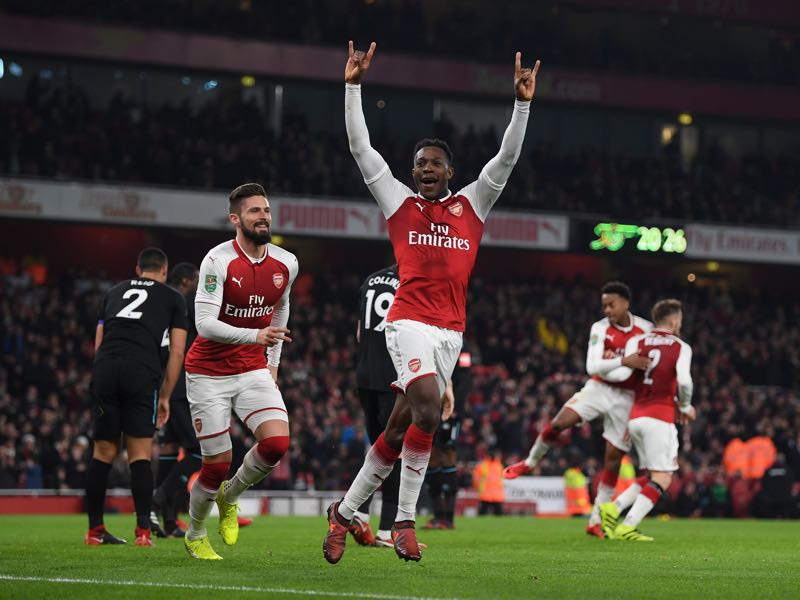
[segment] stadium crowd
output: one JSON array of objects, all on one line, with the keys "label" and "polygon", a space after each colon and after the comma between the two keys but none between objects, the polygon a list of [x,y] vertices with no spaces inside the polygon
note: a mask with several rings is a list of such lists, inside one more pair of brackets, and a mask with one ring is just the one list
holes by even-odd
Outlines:
[{"label": "stadium crowd", "polygon": [[[279,134],[269,128],[269,119],[255,103],[224,98],[194,110],[188,103],[149,108],[118,93],[104,110],[93,110],[84,91],[74,87],[61,88],[34,77],[23,102],[0,99],[0,173],[23,176],[162,184],[193,188],[229,189],[243,181],[262,181],[271,194],[308,194],[362,198],[366,192],[356,165],[349,154],[344,132],[312,131],[302,116],[288,111]],[[613,218],[660,218],[749,224],[800,225],[800,156],[788,153],[774,156],[761,153],[735,158],[712,146],[686,170],[669,147],[660,157],[643,158],[609,155],[591,149],[567,153],[549,144],[527,145],[501,200],[501,207],[603,214]],[[446,118],[438,122],[433,133],[449,142],[455,150],[456,185],[474,180],[499,143],[498,131],[469,129],[460,135]],[[406,173],[399,167],[410,162],[410,151],[415,141],[373,131],[373,143],[397,172]]]},{"label": "stadium crowd", "polygon": [[[756,290],[735,294],[688,287],[675,291],[687,306],[684,333],[694,349],[695,402],[699,417],[690,430],[682,430],[681,470],[662,509],[683,515],[795,514],[800,488],[800,399],[796,377],[800,366],[800,305],[787,299],[766,301]],[[92,422],[88,394],[97,302],[111,282],[85,276],[65,277],[50,286],[34,286],[27,276],[0,278],[0,488],[83,489]],[[463,485],[468,486],[470,466],[496,447],[508,463],[524,455],[543,425],[585,380],[585,350],[590,324],[599,317],[597,290],[584,283],[499,283],[478,279],[473,281],[467,339],[473,358],[474,388],[466,400],[458,452]],[[273,489],[345,489],[360,466],[367,443],[354,375],[358,276],[314,278],[305,274],[294,292],[291,323],[295,341],[285,350],[281,368],[282,389],[290,415],[292,445],[287,461],[267,482]],[[590,479],[598,472],[603,443],[597,424],[587,424],[565,435],[564,443],[537,467],[542,475],[561,475],[569,466],[578,465]],[[734,461],[735,444],[766,436],[774,448],[775,465],[764,464],[757,477]],[[233,426],[235,463],[239,461],[251,443],[240,426]],[[640,315],[656,300],[657,294],[643,291],[634,301]],[[115,468],[110,485],[125,484],[126,473],[123,461]],[[785,498],[783,509],[770,508],[760,487],[771,490],[767,499]]]},{"label": "stadium crowd", "polygon": [[[540,4],[518,1],[501,12],[488,6],[456,4],[433,8],[417,0],[323,0],[299,0],[289,3],[260,2],[256,0],[181,0],[165,3],[154,0],[131,2],[40,1],[6,0],[1,9],[8,13],[204,33],[263,40],[339,47],[349,38],[376,37],[384,50],[401,53],[409,52],[490,62],[505,61],[517,49],[530,47],[530,31],[535,31],[536,52],[551,65],[657,76],[794,84],[800,76],[800,40],[789,28],[762,26],[757,33],[727,21],[712,22],[666,14],[630,15],[626,19],[611,10],[593,13],[555,3],[544,10]],[[625,26],[639,32],[640,36],[619,34]]]}]

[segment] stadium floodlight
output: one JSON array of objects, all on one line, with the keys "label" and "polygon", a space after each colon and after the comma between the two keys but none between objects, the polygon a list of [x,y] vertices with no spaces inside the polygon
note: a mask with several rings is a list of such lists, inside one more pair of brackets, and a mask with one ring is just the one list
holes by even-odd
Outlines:
[{"label": "stadium floodlight", "polygon": [[218,83],[217,81],[212,79],[205,82],[203,86],[203,90],[209,91],[214,89],[218,87]]},{"label": "stadium floodlight", "polygon": [[2,58],[0,58],[0,79],[2,79],[4,75],[4,62]]},{"label": "stadium floodlight", "polygon": [[17,77],[21,77],[23,74],[23,70],[22,66],[15,62],[10,62],[8,68],[9,73],[13,76]]},{"label": "stadium floodlight", "polygon": [[681,112],[678,116],[678,121],[681,125],[685,126],[689,126],[693,123],[693,119],[692,115],[687,112]]}]

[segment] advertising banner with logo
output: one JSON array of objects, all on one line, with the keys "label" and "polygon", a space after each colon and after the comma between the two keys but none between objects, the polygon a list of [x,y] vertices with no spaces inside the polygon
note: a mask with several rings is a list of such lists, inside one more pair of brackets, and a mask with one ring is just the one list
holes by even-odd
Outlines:
[{"label": "advertising banner with logo", "polygon": [[[227,199],[223,193],[181,191],[168,189],[35,181],[19,179],[0,179],[0,216],[128,225],[165,226],[185,228],[220,229],[230,227],[227,214]],[[278,234],[388,240],[386,222],[378,206],[374,203],[272,196],[270,200],[273,216],[273,230]],[[569,220],[566,216],[493,211],[487,220],[483,241],[484,245],[546,250],[567,250],[569,243]]]},{"label": "advertising banner with logo", "polygon": [[771,263],[776,264],[800,264],[800,231],[788,231],[691,224],[686,227],[687,245],[686,256],[691,258]]},{"label": "advertising banner with logo", "polygon": [[536,504],[536,512],[550,514],[565,514],[567,509],[563,477],[520,477],[516,479],[504,481],[504,485],[506,502],[532,502]]}]

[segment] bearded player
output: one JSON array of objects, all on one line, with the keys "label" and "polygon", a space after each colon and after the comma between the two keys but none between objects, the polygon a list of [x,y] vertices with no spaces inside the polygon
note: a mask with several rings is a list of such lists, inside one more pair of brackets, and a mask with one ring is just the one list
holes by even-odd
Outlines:
[{"label": "bearded player", "polygon": [[[610,376],[624,379],[631,376],[635,395],[628,428],[639,458],[639,467],[649,471],[649,479],[632,485],[613,502],[604,503],[600,508],[603,529],[608,538],[625,541],[653,541],[652,537],[642,534],[638,528],[641,521],[649,513],[671,483],[672,473],[678,469],[678,434],[675,425],[676,411],[683,423],[693,421],[697,414],[691,403],[693,384],[691,373],[692,348],[679,338],[682,322],[682,306],[679,300],[668,299],[657,302],[651,312],[656,326],[650,333],[632,338],[627,344],[626,353],[638,353],[649,358],[652,362],[647,370],[634,373],[623,367]],[[621,512],[631,507],[622,523],[618,523]],[[675,402],[676,394],[678,399],[677,412]]]},{"label": "bearded player", "polygon": [[505,479],[514,479],[523,475],[529,475],[564,430],[602,416],[606,448],[604,464],[593,509],[586,530],[589,535],[604,537],[600,519],[599,506],[612,500],[622,459],[630,449],[630,441],[626,433],[628,418],[633,401],[633,393],[628,383],[610,382],[604,377],[621,366],[637,369],[646,369],[649,365],[649,359],[634,353],[625,357],[625,347],[628,340],[652,329],[652,323],[630,313],[631,290],[625,283],[609,282],[601,289],[601,303],[605,318],[592,325],[587,353],[586,369],[591,378],[582,389],[571,398],[551,422],[543,428],[525,460],[508,466],[504,472]]},{"label": "bearded player", "polygon": [[516,103],[498,154],[484,167],[477,180],[453,194],[448,186],[453,176],[453,155],[445,141],[424,138],[414,149],[411,173],[417,192],[395,179],[383,158],[371,145],[361,105],[361,82],[369,67],[377,45],[371,43],[368,53],[354,52],[352,40],[345,70],[345,120],[351,151],[368,187],[384,213],[398,266],[400,285],[387,318],[386,343],[397,373],[395,388],[400,394],[384,433],[380,435],[368,453],[365,462],[344,498],[328,508],[329,530],[323,545],[323,554],[330,563],[339,562],[344,552],[348,527],[357,509],[390,473],[397,458],[402,458],[397,517],[393,527],[396,554],[406,560],[420,561],[421,555],[415,532],[416,504],[429,462],[434,434],[443,415],[443,395],[461,350],[465,322],[466,294],[485,220],[504,187],[520,153],[534,91],[539,62],[531,69],[521,69],[521,53],[516,54],[514,81]]},{"label": "bearded player", "polygon": [[[220,512],[219,532],[225,545],[234,545],[238,540],[237,500],[244,491],[262,480],[273,471],[289,446],[288,415],[276,382],[283,341],[291,341],[288,328],[290,288],[298,272],[298,262],[294,255],[270,243],[272,215],[262,185],[250,183],[234,188],[229,197],[229,218],[236,228],[236,237],[213,248],[202,261],[195,306],[198,335],[185,360],[187,395],[202,456],[202,467],[190,495],[190,526],[184,539],[187,550],[193,558],[211,560],[222,559],[211,546],[205,527],[205,521],[215,500]],[[235,475],[226,482],[232,457],[232,447],[229,431],[232,410],[252,432],[257,442],[248,452]]]}]

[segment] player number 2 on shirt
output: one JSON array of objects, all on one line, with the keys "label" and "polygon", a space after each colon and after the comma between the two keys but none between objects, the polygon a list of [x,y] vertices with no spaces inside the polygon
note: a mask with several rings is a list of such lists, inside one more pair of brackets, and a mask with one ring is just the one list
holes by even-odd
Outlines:
[{"label": "player number 2 on shirt", "polygon": [[655,369],[659,362],[661,357],[661,351],[653,348],[648,354],[648,356],[651,360],[650,366],[645,370],[644,376],[643,383],[647,385],[651,385],[655,382],[651,376],[652,371]]},{"label": "player number 2 on shirt", "polygon": [[371,329],[373,311],[381,320],[374,328],[375,331],[379,332],[384,330],[388,313],[394,299],[394,295],[389,292],[383,292],[375,298],[375,290],[369,289],[366,294],[367,301],[366,306],[364,326],[365,330]]},{"label": "player number 2 on shirt", "polygon": [[140,319],[144,313],[135,310],[147,300],[148,294],[147,290],[129,289],[123,294],[122,298],[127,299],[133,297],[135,299],[118,312],[116,316],[119,317],[129,319]]}]

